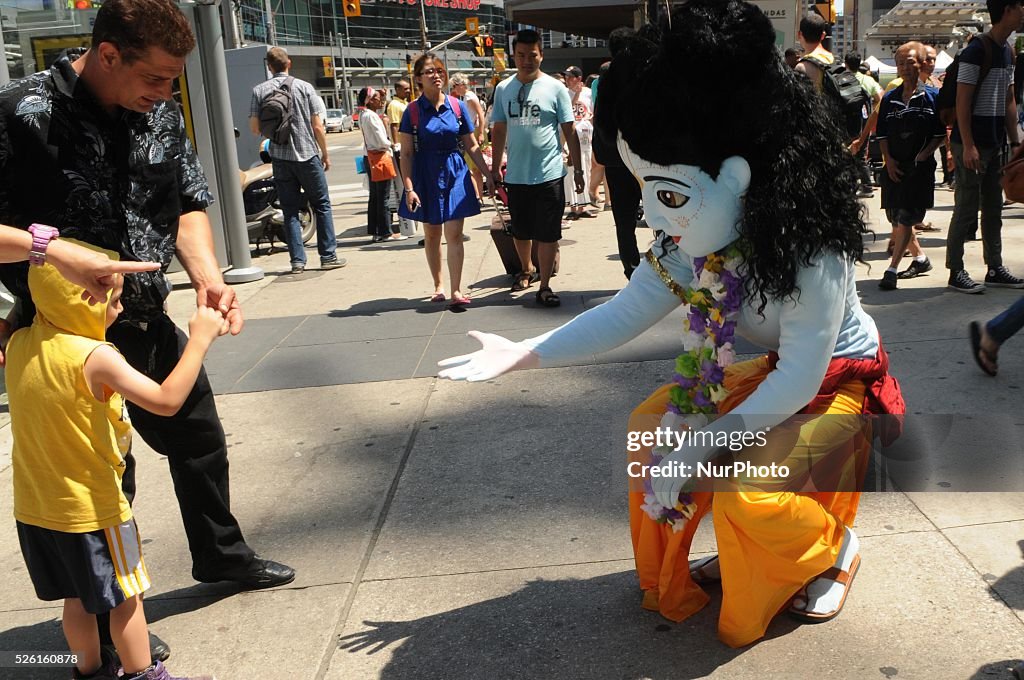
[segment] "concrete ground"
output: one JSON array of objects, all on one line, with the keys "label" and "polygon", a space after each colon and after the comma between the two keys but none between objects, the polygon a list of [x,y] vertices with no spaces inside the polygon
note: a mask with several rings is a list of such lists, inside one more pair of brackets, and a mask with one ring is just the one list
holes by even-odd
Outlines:
[{"label": "concrete ground", "polygon": [[[436,360],[474,348],[466,330],[496,331],[515,339],[533,336],[606,299],[623,285],[610,213],[573,223],[562,244],[562,272],[553,282],[564,303],[556,311],[536,307],[532,291],[512,295],[488,233],[490,212],[467,222],[465,277],[475,301],[462,313],[424,301],[431,291],[423,254],[415,241],[368,246],[359,196],[342,197],[336,207],[345,269],[291,276],[284,252],[255,258],[268,276],[237,288],[248,320],[243,334],[217,342],[207,362],[231,448],[233,506],[250,543],[262,554],[295,566],[299,578],[286,588],[247,593],[195,583],[166,464],[137,438],[139,465],[137,516],[154,585],[145,603],[151,626],[174,648],[169,667],[177,673],[213,672],[222,680],[257,678],[355,680],[518,678],[628,679],[731,678],[1009,678],[1012,661],[1024,655],[1024,508],[1020,405],[1024,357],[1013,340],[1001,355],[999,378],[989,379],[976,368],[967,350],[967,321],[988,318],[1012,303],[1021,292],[996,289],[972,298],[946,290],[942,264],[952,193],[937,190],[937,206],[927,217],[943,231],[923,236],[936,270],[889,293],[878,290],[888,229],[879,222],[878,198],[866,200],[877,235],[859,271],[862,301],[880,327],[909,407],[908,431],[928,468],[911,492],[866,493],[856,525],[864,561],[843,615],[828,624],[803,626],[779,616],[762,642],[734,651],[717,640],[715,631],[720,590],[706,609],[680,625],[643,610],[632,564],[621,466],[628,411],[672,374],[671,358],[679,351],[677,314],[610,354],[470,386],[435,379]],[[19,553],[13,522],[0,523],[0,651],[64,650],[58,607],[36,600]],[[1005,257],[1012,270],[1024,273],[1024,209],[1005,210]],[[171,314],[184,324],[195,304],[190,291],[181,287],[170,296]],[[66,670],[3,668],[2,678],[67,678]],[[966,247],[971,274],[983,277],[980,242]],[[698,554],[714,551],[714,536],[706,530],[697,539]],[[11,485],[9,454],[0,460],[0,485]],[[0,516],[11,517],[10,494],[1,494]],[[927,455],[933,448],[951,454],[933,462]]]}]

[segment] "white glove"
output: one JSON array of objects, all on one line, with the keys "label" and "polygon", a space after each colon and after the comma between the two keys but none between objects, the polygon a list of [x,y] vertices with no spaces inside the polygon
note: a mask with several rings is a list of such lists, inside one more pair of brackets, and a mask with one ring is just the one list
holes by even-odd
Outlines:
[{"label": "white glove", "polygon": [[[662,476],[651,478],[651,483],[654,494],[659,504],[667,508],[675,508],[679,494],[685,485],[691,489],[696,486],[697,468],[698,462],[705,462],[712,449],[701,447],[686,446],[677,451],[673,451],[661,461]],[[682,469],[679,464],[689,466]],[[675,476],[663,476],[671,474]]]},{"label": "white glove", "polygon": [[510,371],[540,367],[540,359],[537,354],[521,345],[498,335],[476,331],[471,331],[467,334],[481,342],[482,348],[470,354],[462,355],[443,360],[437,364],[445,369],[439,372],[439,377],[453,380],[484,381],[494,378]]}]

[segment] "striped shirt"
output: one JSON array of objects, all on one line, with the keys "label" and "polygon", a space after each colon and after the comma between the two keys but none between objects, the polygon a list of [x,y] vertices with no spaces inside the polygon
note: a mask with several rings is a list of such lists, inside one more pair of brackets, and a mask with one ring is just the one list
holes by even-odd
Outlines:
[{"label": "striped shirt", "polygon": [[[292,161],[305,161],[321,153],[313,133],[311,120],[313,115],[325,116],[326,110],[322,101],[311,84],[295,77],[293,81],[292,112],[292,125],[289,143],[282,145],[270,142],[270,154],[273,159]],[[280,88],[288,74],[283,72],[255,86],[253,90],[250,108],[250,117],[259,117],[260,102],[273,90]]]},{"label": "striped shirt", "polygon": [[[991,42],[987,43],[991,50],[991,67],[982,83],[978,84],[985,56],[984,38],[979,36],[964,48],[961,54],[957,78],[957,83],[977,86],[971,124],[974,144],[979,147],[1001,146],[1006,140],[1005,124],[1008,90],[1013,81],[1014,65],[1009,46],[1005,45],[1000,49],[995,49]],[[962,142],[958,127],[954,125],[952,141]]]}]

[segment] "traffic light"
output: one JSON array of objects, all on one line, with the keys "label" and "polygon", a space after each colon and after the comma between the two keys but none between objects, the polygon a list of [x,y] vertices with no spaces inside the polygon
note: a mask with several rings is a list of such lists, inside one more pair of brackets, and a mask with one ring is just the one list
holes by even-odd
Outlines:
[{"label": "traffic light", "polygon": [[361,11],[360,0],[343,0],[343,13],[346,18],[361,17]]},{"label": "traffic light", "polygon": [[489,35],[482,36],[483,56],[493,56],[494,52],[494,41],[493,37]]}]

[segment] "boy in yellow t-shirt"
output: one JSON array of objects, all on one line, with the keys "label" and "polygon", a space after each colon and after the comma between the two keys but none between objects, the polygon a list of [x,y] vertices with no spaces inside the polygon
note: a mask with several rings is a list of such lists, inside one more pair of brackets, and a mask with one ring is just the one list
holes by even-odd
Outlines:
[{"label": "boy in yellow t-shirt", "polygon": [[[63,626],[70,650],[77,656],[74,678],[118,678],[116,661],[102,655],[95,614],[110,612],[110,629],[124,670],[123,680],[173,680],[159,661],[152,665],[141,595],[150,585],[131,509],[120,487],[132,434],[124,399],[155,413],[169,416],[178,411],[193,388],[207,350],[215,338],[227,331],[227,323],[219,311],[204,307],[197,310],[189,324],[190,338],[178,365],[160,385],[133,369],[115,348],[104,340],[106,330],[120,314],[121,280],[117,282],[107,301],[93,306],[83,300],[82,289],[64,279],[52,265],[30,266],[28,285],[37,310],[32,326],[16,331],[7,345],[6,369],[13,444],[14,511],[23,556],[38,597],[46,601],[64,599]],[[116,253],[101,251],[116,260]]]}]

